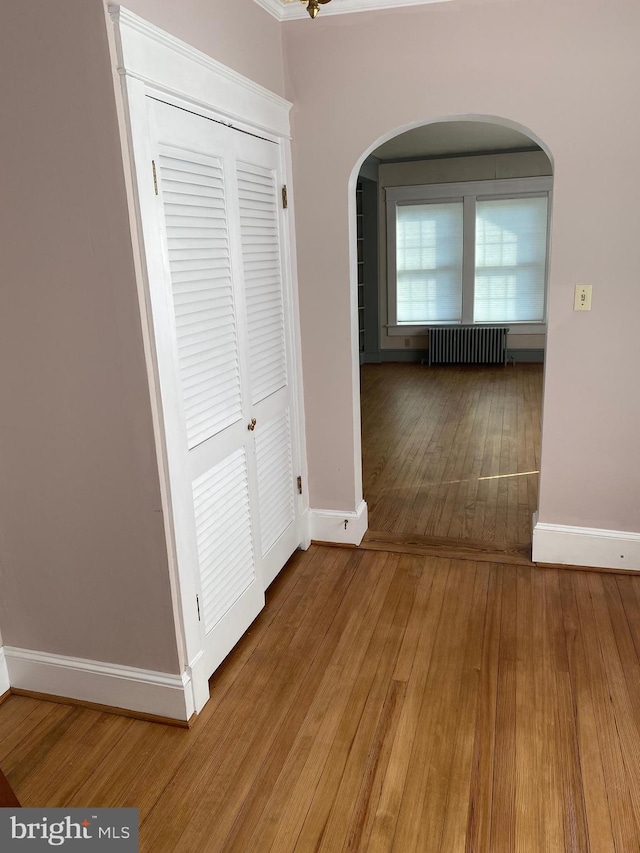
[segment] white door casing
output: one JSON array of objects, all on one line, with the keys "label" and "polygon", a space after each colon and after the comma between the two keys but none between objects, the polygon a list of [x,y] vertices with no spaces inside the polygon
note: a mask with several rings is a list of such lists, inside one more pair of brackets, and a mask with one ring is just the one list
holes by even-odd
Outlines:
[{"label": "white door casing", "polygon": [[[295,548],[308,542],[303,520],[306,501],[294,488],[296,476],[305,474],[298,315],[292,225],[278,203],[281,183],[290,183],[288,103],[117,6],[111,12],[115,27],[119,70],[122,75],[127,138],[125,157],[131,156],[134,243],[141,238],[139,289],[155,420],[169,556],[173,566],[176,612],[187,683],[191,683],[193,708],[198,712],[208,697],[207,679],[263,606],[264,591]],[[207,230],[189,236],[188,225]],[[255,430],[246,429],[255,417]]]}]

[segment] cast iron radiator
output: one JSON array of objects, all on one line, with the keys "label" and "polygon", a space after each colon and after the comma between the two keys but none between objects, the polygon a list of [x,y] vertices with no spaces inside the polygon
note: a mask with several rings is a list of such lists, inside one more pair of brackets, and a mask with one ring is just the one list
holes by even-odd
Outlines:
[{"label": "cast iron radiator", "polygon": [[428,361],[429,367],[433,364],[506,364],[507,358],[507,341],[508,327],[455,326],[456,327],[433,327],[429,329],[429,356]]}]

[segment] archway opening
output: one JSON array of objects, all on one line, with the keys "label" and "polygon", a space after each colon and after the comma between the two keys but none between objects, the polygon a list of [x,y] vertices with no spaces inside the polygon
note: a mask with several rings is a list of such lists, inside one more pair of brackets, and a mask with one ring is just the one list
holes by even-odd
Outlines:
[{"label": "archway opening", "polygon": [[415,541],[427,547],[453,548],[460,542],[488,555],[500,551],[528,553],[538,496],[544,351],[546,346],[548,274],[553,167],[549,154],[531,132],[511,122],[488,116],[449,117],[403,129],[376,142],[353,171],[351,191],[355,204],[352,244],[353,334],[360,370],[360,403],[362,430],[363,492],[369,515],[368,539]]}]

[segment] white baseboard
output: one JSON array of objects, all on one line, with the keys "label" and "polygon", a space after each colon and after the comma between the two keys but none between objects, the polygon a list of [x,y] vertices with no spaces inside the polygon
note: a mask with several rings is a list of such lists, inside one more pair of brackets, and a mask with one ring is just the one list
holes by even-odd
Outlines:
[{"label": "white baseboard", "polygon": [[4,648],[0,646],[0,697],[10,689],[10,683]]},{"label": "white baseboard", "polygon": [[355,511],[346,511],[310,509],[308,510],[310,540],[340,544],[359,545],[368,527],[368,512],[366,503],[363,499]]},{"label": "white baseboard", "polygon": [[182,675],[164,673],[51,654],[5,646],[4,651],[9,682],[11,687],[120,708],[126,710],[184,721],[188,720],[195,709],[194,695],[190,668]]},{"label": "white baseboard", "polygon": [[535,520],[533,532],[532,558],[534,562],[640,571],[640,533],[576,527],[545,523]]},{"label": "white baseboard", "polygon": [[311,511],[308,507],[301,515],[300,521],[301,541],[299,546],[301,550],[307,550],[311,544],[311,537],[310,533],[311,523]]},{"label": "white baseboard", "polygon": [[190,719],[194,712],[198,715],[210,697],[209,686],[209,678],[210,674],[205,668],[205,657],[204,652],[200,651],[187,669],[186,697],[187,719]]}]

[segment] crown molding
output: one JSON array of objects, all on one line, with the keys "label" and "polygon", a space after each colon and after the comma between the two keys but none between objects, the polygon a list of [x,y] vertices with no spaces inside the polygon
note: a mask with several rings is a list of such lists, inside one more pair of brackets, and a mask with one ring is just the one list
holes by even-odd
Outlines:
[{"label": "crown molding", "polygon": [[[434,3],[450,2],[450,0],[334,0],[321,8],[320,17],[325,17],[329,15],[345,14],[427,4]],[[280,21],[304,18],[308,18],[305,6],[300,2],[285,3],[281,0],[253,0],[273,16]]]}]

